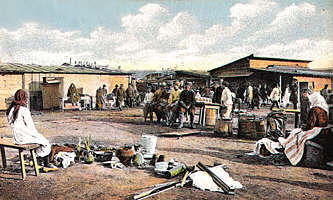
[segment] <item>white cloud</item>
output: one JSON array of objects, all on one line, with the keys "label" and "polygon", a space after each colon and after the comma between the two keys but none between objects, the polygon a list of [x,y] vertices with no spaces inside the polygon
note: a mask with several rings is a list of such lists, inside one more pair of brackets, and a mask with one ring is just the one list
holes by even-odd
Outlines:
[{"label": "white cloud", "polygon": [[269,0],[250,0],[249,3],[238,3],[231,7],[230,10],[230,17],[232,20],[232,26],[234,31],[237,31],[241,29],[245,26],[258,25],[266,19],[261,17],[266,16],[268,15],[266,14],[272,14],[277,4],[276,2]]},{"label": "white cloud", "polygon": [[285,8],[278,13],[273,21],[268,24],[265,28],[261,30],[257,30],[254,34],[249,37],[248,41],[257,41],[259,40],[272,42],[273,43],[277,41],[286,41],[287,43],[291,40],[296,40],[301,37],[318,36],[323,29],[319,20],[319,14],[316,13],[316,8],[314,5],[307,3],[303,3],[298,5],[293,4]]}]

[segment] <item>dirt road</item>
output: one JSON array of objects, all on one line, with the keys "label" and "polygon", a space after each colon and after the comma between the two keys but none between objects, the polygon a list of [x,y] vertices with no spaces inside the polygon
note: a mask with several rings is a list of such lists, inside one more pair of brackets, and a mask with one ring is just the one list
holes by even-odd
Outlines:
[{"label": "dirt road", "polygon": [[[166,160],[174,158],[189,165],[195,165],[200,161],[208,165],[219,163],[226,165],[230,176],[242,184],[244,189],[237,190],[235,195],[227,195],[213,192],[201,191],[192,187],[176,188],[155,196],[149,199],[270,199],[333,199],[333,171],[289,166],[290,165],[278,166],[273,165],[271,161],[245,155],[246,152],[251,152],[255,141],[242,139],[217,137],[210,131],[203,131],[201,134],[177,138],[159,137],[157,144],[157,153],[165,155]],[[25,181],[18,180],[20,176],[18,171],[13,169],[19,169],[19,163],[9,162],[11,171],[0,171],[0,199],[127,199],[137,192],[148,190],[151,185],[171,181],[156,176],[150,168],[144,170],[133,167],[122,169],[113,169],[103,166],[99,163],[88,164],[76,164],[69,168],[50,173],[43,173],[38,177],[33,176],[33,171],[28,171],[29,175]],[[40,115],[33,116],[37,129],[53,143],[77,143],[79,137],[91,135],[94,143],[117,147],[138,142],[142,134],[152,134],[157,135],[161,133],[175,131],[172,129],[155,124],[143,123],[141,109],[129,109],[122,112],[114,111],[44,112]],[[11,137],[11,132],[7,125],[3,111],[0,118],[0,136]],[[6,151],[10,161],[15,161],[16,152],[10,150]]]}]

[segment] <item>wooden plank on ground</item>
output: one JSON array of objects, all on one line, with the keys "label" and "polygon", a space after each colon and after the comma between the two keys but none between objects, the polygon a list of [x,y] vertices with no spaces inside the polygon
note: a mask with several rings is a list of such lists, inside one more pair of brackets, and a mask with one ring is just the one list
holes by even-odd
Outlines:
[{"label": "wooden plank on ground", "polygon": [[157,136],[159,137],[180,137],[194,135],[199,134],[202,132],[198,130],[183,130],[185,131],[177,132],[176,131],[174,132],[162,133]]}]

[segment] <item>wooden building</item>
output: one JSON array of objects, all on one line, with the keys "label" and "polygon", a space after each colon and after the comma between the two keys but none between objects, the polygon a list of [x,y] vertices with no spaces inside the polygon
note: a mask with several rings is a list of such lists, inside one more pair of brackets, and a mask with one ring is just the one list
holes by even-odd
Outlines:
[{"label": "wooden building", "polygon": [[59,105],[58,99],[66,99],[68,89],[71,83],[74,83],[77,88],[80,88],[81,93],[95,97],[98,88],[105,84],[109,93],[110,93],[116,84],[124,84],[125,88],[131,80],[131,73],[116,72],[106,69],[91,68],[82,66],[74,66],[70,65],[66,66],[53,66],[29,65],[13,63],[4,63],[0,65],[0,110],[5,110],[7,107],[10,99],[18,89],[25,89],[29,94],[29,103],[30,109],[35,110],[48,109],[52,107],[57,107],[54,105]]},{"label": "wooden building", "polygon": [[309,88],[310,86],[317,91],[321,90],[325,84],[328,84],[328,88],[332,89],[332,80],[333,76],[331,71],[326,71],[312,70],[308,68],[308,64],[312,61],[306,60],[299,60],[278,58],[256,57],[252,54],[250,55],[209,71],[211,76],[221,78],[230,82],[233,89],[236,89],[244,83],[249,82],[255,85],[266,84],[269,88],[275,83],[280,83],[282,90],[294,79],[297,79],[301,88]]},{"label": "wooden building", "polygon": [[176,70],[175,72],[174,79],[177,80],[185,82],[192,82],[193,85],[191,86],[194,88],[203,88],[207,86],[209,86],[210,80],[210,76],[208,72],[198,71],[180,70]]}]

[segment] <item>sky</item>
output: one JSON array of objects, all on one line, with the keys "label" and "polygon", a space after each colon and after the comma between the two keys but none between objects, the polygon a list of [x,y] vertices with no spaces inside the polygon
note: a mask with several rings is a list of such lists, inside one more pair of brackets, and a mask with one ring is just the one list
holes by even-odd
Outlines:
[{"label": "sky", "polygon": [[108,65],[111,69],[120,66],[124,70],[150,70],[173,69],[198,70],[210,70],[251,54],[260,57],[269,57],[311,60],[310,67],[315,69],[324,68],[333,68],[333,0],[325,0],[210,0],[94,0],[0,0],[1,9],[0,20],[0,59],[3,63],[10,62],[27,64],[54,65],[59,65],[70,60],[74,61],[95,62],[99,65]]}]

